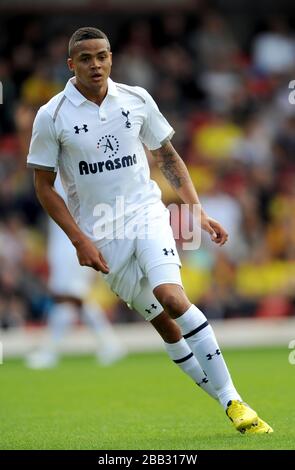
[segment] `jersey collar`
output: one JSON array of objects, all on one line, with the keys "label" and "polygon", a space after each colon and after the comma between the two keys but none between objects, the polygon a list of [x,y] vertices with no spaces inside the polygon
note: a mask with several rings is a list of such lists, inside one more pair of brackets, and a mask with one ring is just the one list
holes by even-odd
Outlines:
[{"label": "jersey collar", "polygon": [[116,96],[114,97],[118,96],[118,91],[115,83],[109,78],[108,79],[108,90],[107,94],[111,96]]},{"label": "jersey collar", "polygon": [[[64,90],[65,95],[75,106],[79,106],[86,101],[87,101],[87,98],[81,94],[75,86],[74,84],[75,82],[75,77],[71,77],[73,78],[69,79]],[[108,79],[108,88],[107,95],[114,96],[114,97],[118,96],[118,91],[115,83],[109,78]]]}]

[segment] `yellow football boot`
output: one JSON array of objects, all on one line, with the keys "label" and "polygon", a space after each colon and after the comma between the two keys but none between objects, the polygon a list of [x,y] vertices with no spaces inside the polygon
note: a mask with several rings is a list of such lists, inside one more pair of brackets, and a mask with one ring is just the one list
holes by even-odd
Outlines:
[{"label": "yellow football boot", "polygon": [[264,421],[258,417],[258,423],[257,425],[253,425],[249,428],[245,429],[244,434],[266,434],[273,433],[273,430],[270,425],[269,425]]},{"label": "yellow football boot", "polygon": [[258,416],[256,412],[243,402],[237,400],[229,401],[226,411],[227,415],[233,423],[236,429],[241,433],[245,433],[247,429],[251,428],[253,425],[256,426],[258,425]]}]

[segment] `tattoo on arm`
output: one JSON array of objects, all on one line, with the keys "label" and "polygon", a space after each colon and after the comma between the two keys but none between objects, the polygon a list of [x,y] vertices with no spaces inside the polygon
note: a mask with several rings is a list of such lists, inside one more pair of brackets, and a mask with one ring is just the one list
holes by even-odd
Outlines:
[{"label": "tattoo on arm", "polygon": [[160,169],[170,184],[176,189],[180,188],[187,179],[188,175],[187,169],[184,163],[181,158],[176,151],[170,141],[164,143],[162,147],[158,149],[151,152],[155,159]]}]

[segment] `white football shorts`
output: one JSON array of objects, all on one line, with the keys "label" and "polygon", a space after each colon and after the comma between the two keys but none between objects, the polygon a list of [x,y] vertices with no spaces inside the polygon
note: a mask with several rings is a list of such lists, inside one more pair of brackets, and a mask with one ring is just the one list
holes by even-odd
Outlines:
[{"label": "white football shorts", "polygon": [[[146,237],[136,236],[132,239],[128,238],[112,240],[100,249],[110,269],[109,274],[103,276],[113,292],[115,293],[132,308],[138,311],[146,320],[150,321],[163,311],[163,307],[159,303],[153,293],[153,289],[159,285],[166,283],[182,285],[180,271],[181,264],[170,224],[170,213],[163,205],[163,210],[159,212],[149,220],[148,233]],[[137,228],[140,233],[146,233],[146,229],[141,231],[140,222],[137,221]],[[146,220],[142,224],[146,227]]]}]

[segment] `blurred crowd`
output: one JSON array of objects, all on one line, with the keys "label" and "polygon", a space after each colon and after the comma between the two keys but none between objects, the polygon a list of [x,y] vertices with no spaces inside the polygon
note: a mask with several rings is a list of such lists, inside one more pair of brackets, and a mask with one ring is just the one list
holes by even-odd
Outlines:
[{"label": "blurred crowd", "polygon": [[[229,243],[222,248],[216,248],[204,234],[200,250],[181,252],[183,262],[182,273],[184,284],[191,301],[201,307],[209,318],[258,317],[279,317],[295,315],[295,106],[290,98],[295,77],[295,43],[294,32],[287,19],[282,17],[260,19],[246,35],[234,28],[231,19],[212,10],[200,15],[175,14],[139,17],[132,20],[116,17],[116,35],[110,36],[113,52],[113,80],[146,88],[154,97],[163,113],[176,130],[173,143],[187,165],[204,207],[210,215],[223,223],[230,235]],[[32,173],[25,166],[33,119],[38,108],[63,88],[70,75],[66,63],[68,39],[73,30],[63,18],[65,26],[56,31],[53,15],[41,20],[24,17],[12,34],[9,23],[1,19],[0,38],[0,77],[3,87],[4,100],[0,107],[0,326],[4,328],[41,321],[50,301],[50,294],[47,289],[48,265],[46,257],[46,218],[35,196]],[[100,293],[114,320],[125,321],[136,318],[105,288],[100,285],[93,295]],[[179,202],[151,160],[152,176],[161,186],[165,203]],[[90,16],[88,23],[78,24],[101,27],[108,34],[108,28]]]}]

